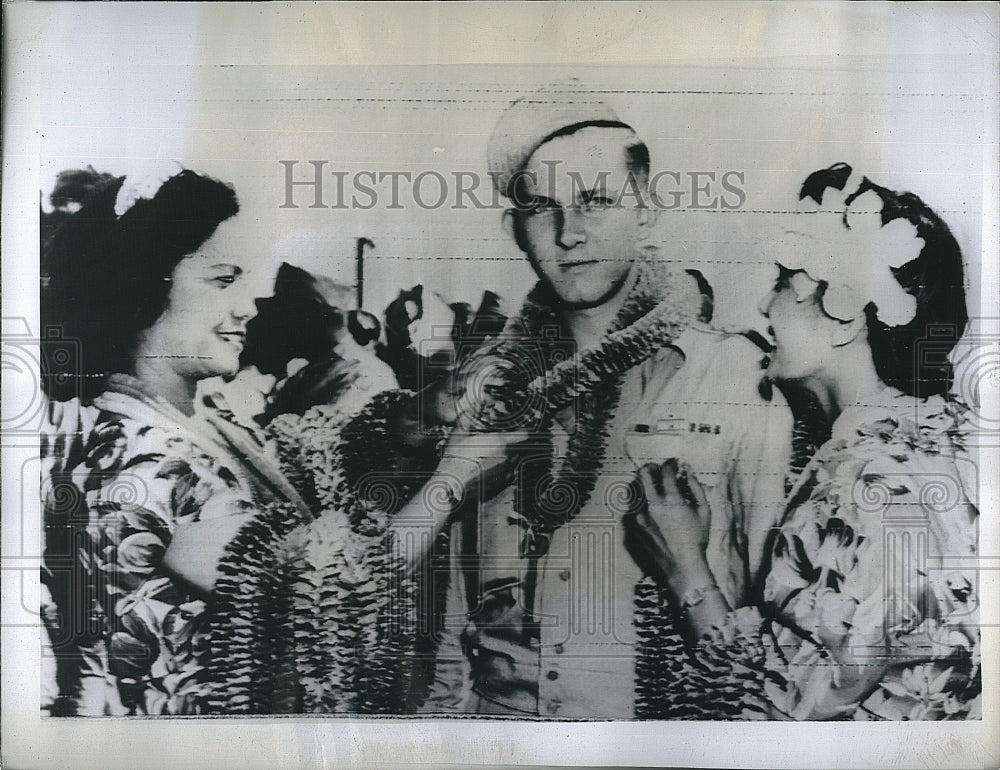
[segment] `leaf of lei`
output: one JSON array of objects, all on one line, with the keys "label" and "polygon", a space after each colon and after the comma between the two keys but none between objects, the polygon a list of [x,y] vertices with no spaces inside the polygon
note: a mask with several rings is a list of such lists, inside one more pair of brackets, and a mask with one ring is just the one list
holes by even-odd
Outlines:
[{"label": "leaf of lei", "polygon": [[[497,372],[510,378],[489,391],[476,419],[481,430],[511,430],[530,425],[541,441],[532,445],[533,452],[543,451],[548,460],[523,464],[513,505],[528,532],[522,546],[523,555],[539,555],[547,549],[549,534],[574,518],[590,497],[606,454],[607,430],[618,404],[624,374],[675,339],[696,317],[701,298],[692,279],[649,261],[637,262],[637,278],[609,334],[598,345],[552,365],[526,383],[517,378],[520,349],[529,344],[544,347],[543,322],[559,324],[554,311],[540,302],[545,290],[536,286],[521,311],[521,335],[504,337],[487,346],[478,354],[500,359]],[[562,472],[555,472],[551,431],[554,413],[576,401],[578,418],[576,430],[570,439]],[[511,414],[523,415],[516,425],[511,425]],[[524,404],[531,406],[525,415]]]}]

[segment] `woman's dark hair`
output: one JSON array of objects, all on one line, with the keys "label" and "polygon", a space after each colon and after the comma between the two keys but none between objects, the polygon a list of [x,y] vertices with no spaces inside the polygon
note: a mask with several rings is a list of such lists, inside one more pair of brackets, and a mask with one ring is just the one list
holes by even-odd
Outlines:
[{"label": "woman's dark hair", "polygon": [[231,185],[186,169],[165,181],[151,199],[139,199],[119,217],[115,211],[116,199],[126,177],[111,177],[89,191],[77,212],[64,221],[43,246],[45,271],[40,305],[43,336],[71,341],[75,355],[42,358],[42,386],[51,398],[64,401],[77,395],[88,401],[102,391],[107,374],[131,372],[138,334],[154,324],[167,307],[173,271],[181,260],[198,250],[212,235],[220,223],[235,215],[240,210],[236,194]]},{"label": "woman's dark hair", "polygon": [[45,261],[49,253],[49,244],[53,236],[93,192],[94,190],[114,182],[116,177],[110,174],[97,172],[93,167],[88,165],[85,169],[70,169],[59,172],[49,198],[52,211],[47,211],[40,205],[41,258],[40,264],[43,286],[48,283],[49,269]]},{"label": "woman's dark hair", "polygon": [[[865,308],[869,342],[876,371],[883,382],[913,396],[922,397],[945,394],[950,390],[953,372],[947,356],[963,334],[968,321],[962,255],[958,244],[946,223],[914,193],[893,191],[875,184],[865,177],[857,190],[846,199],[847,205],[870,190],[882,199],[881,221],[883,226],[898,218],[906,219],[916,228],[917,236],[924,240],[924,247],[915,259],[891,271],[896,280],[905,291],[916,299],[916,312],[912,320],[904,325],[888,326],[878,318],[878,308],[871,301]],[[828,186],[843,190],[852,169],[847,164],[839,163],[811,174],[802,186],[799,199],[810,197],[822,204],[822,193]]]}]

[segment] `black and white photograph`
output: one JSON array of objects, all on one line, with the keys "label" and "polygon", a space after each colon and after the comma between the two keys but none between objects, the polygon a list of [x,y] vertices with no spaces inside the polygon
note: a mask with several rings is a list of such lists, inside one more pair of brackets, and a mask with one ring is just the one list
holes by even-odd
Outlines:
[{"label": "black and white photograph", "polygon": [[5,5],[3,213],[3,757],[10,767],[361,767],[411,764],[723,767],[989,767],[997,765],[998,492],[995,483],[1000,437],[1000,66],[997,4],[681,3],[24,3]]}]

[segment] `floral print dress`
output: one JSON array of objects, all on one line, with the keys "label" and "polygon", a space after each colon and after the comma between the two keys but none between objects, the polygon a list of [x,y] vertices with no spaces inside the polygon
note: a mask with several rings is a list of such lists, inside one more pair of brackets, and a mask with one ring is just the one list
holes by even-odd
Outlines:
[{"label": "floral print dress", "polygon": [[43,582],[52,601],[43,611],[56,664],[56,696],[48,711],[55,715],[147,715],[200,713],[207,691],[205,626],[210,598],[165,570],[163,560],[177,526],[221,516],[244,516],[282,496],[249,469],[207,420],[184,415],[144,391],[136,380],[115,374],[106,392],[89,407],[60,405],[64,415],[73,412],[74,419],[43,434],[43,496],[46,536]]},{"label": "floral print dress", "polygon": [[705,634],[683,667],[655,673],[659,718],[929,720],[980,719],[980,645],[975,568],[978,512],[975,507],[975,467],[964,447],[965,415],[962,405],[936,397],[920,401],[887,389],[880,404],[845,409],[834,424],[832,437],[820,448],[791,491],[784,520],[772,534],[756,606],[736,609],[711,634]]}]

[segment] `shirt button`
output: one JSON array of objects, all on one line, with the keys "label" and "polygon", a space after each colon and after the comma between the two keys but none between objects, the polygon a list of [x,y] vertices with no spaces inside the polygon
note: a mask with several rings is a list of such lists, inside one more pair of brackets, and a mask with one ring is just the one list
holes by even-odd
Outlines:
[{"label": "shirt button", "polygon": [[563,654],[564,652],[564,646],[561,644],[556,644],[554,647],[554,652],[557,654]]},{"label": "shirt button", "polygon": [[546,675],[549,680],[553,681],[557,680],[559,676],[558,672],[554,670],[549,670]]},{"label": "shirt button", "polygon": [[559,574],[560,580],[565,581],[569,580],[571,574],[569,570],[562,570]]}]

